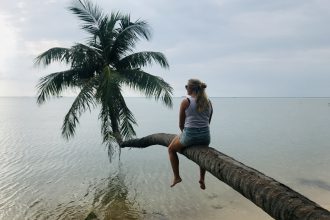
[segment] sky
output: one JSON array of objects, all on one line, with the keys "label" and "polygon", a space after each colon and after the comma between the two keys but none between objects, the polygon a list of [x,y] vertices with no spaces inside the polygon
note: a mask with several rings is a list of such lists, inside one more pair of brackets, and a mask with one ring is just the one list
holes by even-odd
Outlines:
[{"label": "sky", "polygon": [[[215,97],[330,97],[330,0],[168,0],[93,0],[107,13],[118,11],[131,15],[132,20],[142,19],[148,22],[152,29],[152,39],[148,41],[139,41],[136,51],[152,50],[164,53],[169,62],[170,68],[165,70],[157,66],[145,69],[150,73],[161,77],[173,87],[175,96],[185,95],[184,86],[189,78],[197,78],[206,83],[208,96]],[[18,1],[0,0],[0,96],[37,96],[36,86],[40,77],[67,68],[58,64],[45,68],[34,66],[34,58],[46,50],[57,46],[68,47],[78,42],[85,43],[87,35],[81,30],[78,18],[69,11],[68,7],[72,4],[72,0],[22,0]],[[139,92],[124,90],[125,96],[139,96]],[[76,93],[67,91],[64,95],[73,95]]]}]

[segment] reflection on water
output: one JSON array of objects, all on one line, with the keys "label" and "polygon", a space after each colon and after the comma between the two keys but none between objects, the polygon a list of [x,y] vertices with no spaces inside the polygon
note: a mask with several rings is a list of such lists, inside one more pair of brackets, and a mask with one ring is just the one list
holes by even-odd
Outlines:
[{"label": "reflection on water", "polygon": [[134,196],[132,196],[125,184],[125,175],[119,167],[119,171],[114,175],[108,178],[103,180],[93,187],[95,189],[93,201],[92,205],[94,209],[94,213],[99,217],[106,220],[123,219],[141,219],[141,209],[136,201]]},{"label": "reflection on water", "polygon": [[[75,195],[75,198],[68,202],[59,204],[52,210],[48,210],[39,207],[30,218],[35,219],[78,219],[102,219],[106,220],[125,219],[144,219],[140,217],[147,213],[141,209],[134,197],[129,191],[125,183],[125,176],[119,168],[119,172],[114,173],[108,178],[102,179],[95,183],[89,186],[86,193],[79,195]],[[31,212],[42,201],[38,201],[29,206],[28,212]]]},{"label": "reflection on water", "polygon": [[163,219],[164,216],[160,213],[155,213],[149,212],[141,207],[138,202],[136,198],[137,194],[136,189],[127,186],[126,177],[125,173],[121,170],[122,164],[120,163],[118,168],[118,172],[113,173],[109,178],[104,179],[100,181],[95,185],[91,186],[88,191],[84,196],[86,199],[92,192],[93,196],[91,207],[92,205],[92,210],[87,217],[87,219],[92,217],[100,219],[109,220],[114,220],[129,219],[133,220],[142,219]]}]

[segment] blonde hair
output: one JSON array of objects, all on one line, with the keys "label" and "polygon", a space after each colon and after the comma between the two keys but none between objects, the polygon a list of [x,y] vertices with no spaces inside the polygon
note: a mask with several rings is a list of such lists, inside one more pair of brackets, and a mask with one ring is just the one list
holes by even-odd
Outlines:
[{"label": "blonde hair", "polygon": [[197,110],[198,112],[202,112],[208,109],[209,107],[209,101],[205,91],[205,89],[207,86],[206,84],[197,79],[192,79],[188,80],[188,85],[196,94],[196,100]]}]

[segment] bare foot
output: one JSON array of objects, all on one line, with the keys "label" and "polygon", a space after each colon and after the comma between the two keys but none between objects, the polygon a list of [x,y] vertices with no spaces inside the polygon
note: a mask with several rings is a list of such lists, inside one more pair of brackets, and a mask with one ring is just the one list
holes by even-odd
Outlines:
[{"label": "bare foot", "polygon": [[200,187],[203,191],[204,190],[206,189],[204,181],[199,180],[201,181],[199,181],[200,185]]},{"label": "bare foot", "polygon": [[173,184],[169,187],[174,187],[176,184],[181,182],[182,180],[180,177],[179,178],[175,178],[173,181]]}]

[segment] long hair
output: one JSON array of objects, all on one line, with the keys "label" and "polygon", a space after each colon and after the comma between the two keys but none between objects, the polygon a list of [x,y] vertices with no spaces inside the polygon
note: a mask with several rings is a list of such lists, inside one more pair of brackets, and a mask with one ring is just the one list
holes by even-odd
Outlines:
[{"label": "long hair", "polygon": [[197,110],[198,112],[202,112],[208,109],[209,107],[209,101],[205,91],[205,89],[207,86],[206,84],[197,79],[190,79],[188,82],[189,87],[196,93],[196,100]]}]

